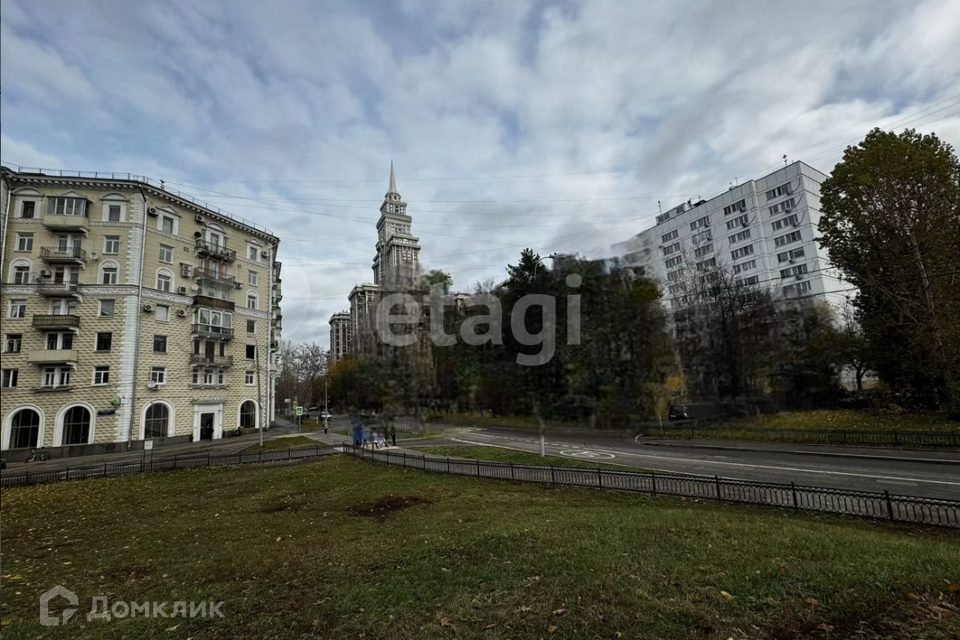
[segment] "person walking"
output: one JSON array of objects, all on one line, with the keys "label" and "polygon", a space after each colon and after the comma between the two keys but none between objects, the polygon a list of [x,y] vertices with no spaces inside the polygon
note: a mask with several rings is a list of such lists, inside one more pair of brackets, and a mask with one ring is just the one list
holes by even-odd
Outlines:
[{"label": "person walking", "polygon": [[395,448],[396,445],[396,429],[395,425],[391,423],[389,429],[389,433],[392,443],[392,444]]}]

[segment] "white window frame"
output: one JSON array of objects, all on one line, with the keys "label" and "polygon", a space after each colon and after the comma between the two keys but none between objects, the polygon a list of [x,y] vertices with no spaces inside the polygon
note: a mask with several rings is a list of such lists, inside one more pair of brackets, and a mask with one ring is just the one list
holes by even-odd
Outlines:
[{"label": "white window frame", "polygon": [[171,270],[165,269],[158,269],[156,275],[155,284],[155,288],[160,291],[167,292],[172,292],[174,285],[174,276]]},{"label": "white window frame", "polygon": [[[120,271],[119,264],[113,261],[106,261],[101,264],[99,270],[98,284],[109,285],[115,285],[119,284],[119,273]],[[104,279],[107,274],[107,269],[113,269],[112,273],[114,276],[109,283],[104,280]]]},{"label": "white window frame", "polygon": [[33,251],[35,232],[16,232],[16,247],[14,251],[28,253]]},{"label": "white window frame", "polygon": [[[115,193],[105,195],[101,199],[102,203],[101,218],[103,222],[126,222],[127,218],[127,199],[120,194]],[[119,206],[119,219],[115,221],[110,221],[110,206]]]},{"label": "white window frame", "polygon": [[0,374],[0,388],[17,388],[18,380],[18,373],[19,369],[15,368],[4,368]]},{"label": "white window frame", "polygon": [[29,260],[21,259],[17,259],[12,262],[10,269],[10,277],[9,281],[14,284],[30,284],[30,280],[32,271],[32,265]]},{"label": "white window frame", "polygon": [[59,299],[51,301],[49,308],[51,315],[76,315],[78,305],[77,300]]},{"label": "white window frame", "polygon": [[[157,321],[162,322],[169,322],[170,318],[170,305],[156,305],[155,310],[155,314]],[[161,319],[161,313],[165,313],[165,317]],[[160,312],[162,308],[164,311]]]},{"label": "white window frame", "polygon": [[260,261],[260,254],[263,248],[258,244],[251,242],[247,242],[247,249],[246,256],[248,260],[252,262],[259,263]]},{"label": "white window frame", "polygon": [[[113,317],[115,313],[116,309],[116,299],[101,299],[99,302],[98,318],[104,318]],[[104,314],[104,305],[105,301],[111,303],[113,307],[109,314]]]},{"label": "white window frame", "polygon": [[[246,308],[252,310],[258,310],[259,300],[259,296],[254,292],[248,292],[246,299]],[[253,303],[251,307],[251,302]]]},{"label": "white window frame", "polygon": [[[4,336],[3,353],[18,353],[22,352],[23,334],[19,333],[14,333],[10,334],[5,334]],[[16,350],[9,349],[10,343],[14,343],[18,346]],[[15,338],[11,337],[13,336],[18,336]]]},{"label": "white window frame", "polygon": [[[96,332],[94,342],[94,349],[95,353],[108,353],[112,352],[112,332]],[[110,334],[110,345],[108,349],[100,349],[99,346],[99,336],[103,334]]]},{"label": "white window frame", "polygon": [[[118,255],[120,251],[121,236],[117,235],[108,235],[104,237],[103,251],[104,255]],[[115,251],[111,251],[111,244],[115,244]]]},{"label": "white window frame", "polygon": [[255,371],[251,370],[247,370],[245,373],[245,385],[250,386],[255,385]]},{"label": "white window frame", "polygon": [[252,270],[248,272],[248,285],[253,286],[258,286],[258,272]]},{"label": "white window frame", "polygon": [[[70,386],[70,379],[72,367],[67,366],[63,367],[45,367],[42,372],[42,388],[53,388],[66,387]],[[48,376],[51,376],[52,384],[47,384]]]},{"label": "white window frame", "polygon": [[[41,200],[37,198],[26,198],[21,200],[17,212],[18,213],[17,217],[23,219],[36,219],[42,215],[41,210]],[[33,203],[34,210],[32,218],[23,218],[24,208],[27,203]]]},{"label": "white window frame", "polygon": [[[163,244],[159,244],[159,262],[166,264],[173,264],[174,258],[175,248],[172,246]],[[168,254],[165,260],[165,253]]]},{"label": "white window frame", "polygon": [[[251,319],[247,319],[247,333],[255,334],[256,332],[256,320]],[[252,322],[253,329],[252,331],[250,330],[251,324]]]},{"label": "white window frame", "polygon": [[150,372],[150,382],[161,385],[166,385],[166,367],[162,367],[152,366]]},{"label": "white window frame", "polygon": [[105,386],[109,384],[109,380],[110,366],[95,366],[93,369],[93,377],[92,386]]}]

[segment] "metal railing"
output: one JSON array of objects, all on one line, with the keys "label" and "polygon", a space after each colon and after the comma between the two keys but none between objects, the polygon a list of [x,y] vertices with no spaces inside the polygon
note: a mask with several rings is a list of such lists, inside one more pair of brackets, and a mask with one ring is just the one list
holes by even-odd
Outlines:
[{"label": "metal railing", "polygon": [[193,324],[191,329],[191,333],[203,336],[208,336],[228,338],[233,338],[234,333],[232,328],[211,325]]},{"label": "metal railing", "polygon": [[235,276],[226,274],[219,271],[197,267],[194,271],[194,276],[200,278],[208,279],[223,283],[227,283],[232,286],[236,281]]},{"label": "metal railing", "polygon": [[226,455],[197,454],[157,458],[146,456],[141,460],[135,461],[33,470],[0,472],[0,487],[14,487],[72,480],[125,476],[153,472],[192,468],[305,459],[341,453],[339,447],[319,446],[307,448]]},{"label": "metal railing", "polygon": [[203,355],[193,354],[189,356],[190,364],[201,366],[208,366],[229,367],[233,365],[233,355],[223,355],[225,356],[215,355],[210,357]]},{"label": "metal railing", "polygon": [[205,241],[201,239],[196,239],[196,247],[197,251],[232,260],[236,260],[236,251],[228,248],[224,245],[216,244]]},{"label": "metal railing", "polygon": [[78,282],[37,282],[37,289],[39,294],[46,295],[57,295],[61,294],[65,295],[82,294],[82,284]]},{"label": "metal railing", "polygon": [[778,507],[955,528],[960,528],[960,500],[933,499],[873,492],[834,489],[790,484],[733,480],[717,477],[642,471],[622,471],[597,468],[561,467],[504,463],[415,455],[366,449],[343,445],[342,450],[346,453],[374,461],[432,472],[554,485],[575,486],[702,499],[724,502]]},{"label": "metal railing", "polygon": [[639,428],[640,435],[650,437],[689,439],[708,438],[720,439],[749,438],[771,441],[800,442],[814,444],[836,445],[897,446],[905,445],[923,447],[960,448],[960,430],[954,431],[836,430],[828,429],[768,428],[694,420],[683,424],[649,425]]},{"label": "metal railing", "polygon": [[68,248],[50,247],[41,247],[40,252],[41,259],[51,260],[62,259],[75,259],[85,261],[87,258],[85,250],[78,246],[66,247]]},{"label": "metal railing", "polygon": [[44,314],[42,315],[34,315],[32,318],[32,327],[39,328],[76,327],[80,325],[80,316],[73,314]]},{"label": "metal railing", "polygon": [[0,165],[12,171],[23,174],[30,174],[49,177],[114,180],[121,180],[141,183],[160,190],[231,220],[258,230],[273,237],[273,232],[263,226],[234,214],[229,213],[205,202],[194,196],[166,187],[164,181],[130,173],[110,172],[100,172],[48,169],[32,167],[25,167],[6,162],[0,161]]}]

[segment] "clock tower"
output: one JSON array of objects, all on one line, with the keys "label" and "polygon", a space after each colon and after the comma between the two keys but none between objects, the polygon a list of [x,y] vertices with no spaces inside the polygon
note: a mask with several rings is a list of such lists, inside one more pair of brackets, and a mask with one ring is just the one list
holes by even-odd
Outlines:
[{"label": "clock tower", "polygon": [[407,212],[407,203],[403,202],[397,190],[394,168],[391,160],[389,187],[380,208],[380,216],[377,226],[376,256],[373,261],[374,283],[379,286],[406,285],[413,284],[419,275],[419,239],[412,235],[412,220]]}]

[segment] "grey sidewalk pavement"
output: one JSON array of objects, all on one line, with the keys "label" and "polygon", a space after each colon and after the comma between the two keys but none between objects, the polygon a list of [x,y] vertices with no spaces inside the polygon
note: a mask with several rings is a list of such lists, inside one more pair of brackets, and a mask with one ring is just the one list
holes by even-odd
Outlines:
[{"label": "grey sidewalk pavement", "polygon": [[774,443],[737,440],[682,440],[647,438],[636,438],[636,442],[641,445],[659,447],[676,447],[715,450],[726,450],[779,453],[802,455],[901,461],[923,463],[960,465],[960,452],[936,450],[898,449],[801,444],[795,443]]}]

